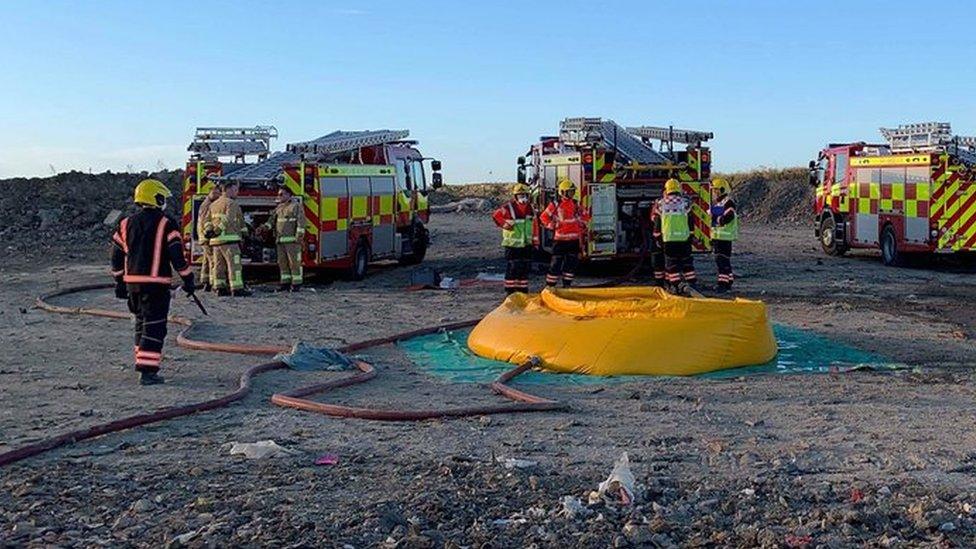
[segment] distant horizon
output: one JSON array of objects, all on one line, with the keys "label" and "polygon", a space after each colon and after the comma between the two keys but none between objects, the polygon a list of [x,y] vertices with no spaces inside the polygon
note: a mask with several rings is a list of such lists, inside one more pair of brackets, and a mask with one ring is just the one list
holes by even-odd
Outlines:
[{"label": "distant horizon", "polygon": [[[285,4],[246,0],[231,4],[182,0],[147,2],[49,0],[9,4],[0,20],[0,61],[7,84],[0,89],[0,178],[51,176],[52,172],[178,169],[188,157],[187,147],[197,126],[271,124],[281,131],[274,149],[339,129],[408,128],[424,154],[442,160],[444,179],[457,184],[513,180],[516,160],[539,136],[555,133],[562,118],[596,115],[626,125],[656,125],[713,132],[713,171],[728,173],[766,166],[776,169],[805,165],[827,142],[879,140],[878,128],[925,121],[949,121],[958,134],[976,134],[976,106],[967,96],[976,79],[970,60],[976,53],[968,23],[976,16],[976,3],[954,5],[950,16],[938,18],[938,40],[909,39],[920,24],[918,3],[896,0],[883,4],[830,1],[784,3],[772,0],[733,3],[702,0],[618,1],[603,5],[585,1],[458,3],[435,0],[418,4],[379,0],[350,9],[347,2],[298,0]],[[294,32],[296,21],[309,21],[328,32]]]}]

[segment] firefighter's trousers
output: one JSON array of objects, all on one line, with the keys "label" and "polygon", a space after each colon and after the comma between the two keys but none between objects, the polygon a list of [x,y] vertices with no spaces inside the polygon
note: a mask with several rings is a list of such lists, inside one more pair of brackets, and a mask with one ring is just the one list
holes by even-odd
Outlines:
[{"label": "firefighter's trousers", "polygon": [[508,294],[519,292],[528,293],[528,278],[530,270],[533,250],[532,246],[516,247],[506,247],[504,249],[507,263],[505,277],[505,292]]},{"label": "firefighter's trousers", "polygon": [[664,247],[666,278],[669,286],[674,287],[678,286],[683,279],[688,284],[694,286],[697,282],[697,278],[693,262],[691,245],[690,241],[682,241],[680,242],[665,242]]},{"label": "firefighter's trousers", "polygon": [[202,255],[200,275],[200,279],[205,283],[213,284],[213,266],[212,249],[209,244],[201,244],[202,251]]},{"label": "firefighter's trousers", "polygon": [[580,248],[580,244],[579,240],[558,240],[554,242],[549,271],[546,277],[546,284],[551,287],[556,285],[562,279],[562,287],[570,287],[574,279],[576,268],[579,262]]},{"label": "firefighter's trousers", "polygon": [[220,289],[229,288],[233,291],[243,289],[243,283],[240,246],[239,243],[225,243],[227,244],[212,245],[214,265],[214,280],[213,285],[215,289]]},{"label": "firefighter's trousers", "polygon": [[655,282],[658,286],[664,286],[666,281],[665,255],[664,254],[663,244],[659,238],[651,238],[649,250],[651,264],[653,271],[653,275]]},{"label": "firefighter's trousers", "polygon": [[732,285],[734,278],[731,261],[732,249],[732,241],[726,240],[713,240],[712,243],[718,274],[718,288],[730,289]]},{"label": "firefighter's trousers", "polygon": [[162,358],[162,351],[167,330],[167,320],[170,304],[170,292],[168,286],[160,286],[159,288],[143,289],[129,293],[128,306],[134,317],[134,338],[135,370],[149,372],[155,372],[159,370]]},{"label": "firefighter's trousers", "polygon": [[279,242],[276,249],[277,255],[277,261],[280,272],[280,281],[282,285],[292,285],[297,286],[303,284],[303,272],[300,243],[296,242],[283,243]]}]

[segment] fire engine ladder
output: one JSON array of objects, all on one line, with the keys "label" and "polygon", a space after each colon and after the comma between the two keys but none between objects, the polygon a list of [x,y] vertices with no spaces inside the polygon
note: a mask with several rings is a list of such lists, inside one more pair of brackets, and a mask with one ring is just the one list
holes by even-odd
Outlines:
[{"label": "fire engine ladder", "polygon": [[409,130],[372,130],[368,131],[336,131],[316,139],[309,141],[287,144],[286,151],[306,156],[326,156],[354,150],[364,147],[379,145],[396,141],[402,140],[409,136]]},{"label": "fire engine ladder", "polygon": [[896,128],[880,128],[881,133],[888,141],[893,152],[927,152],[944,150],[953,154],[965,163],[971,166],[976,166],[976,137],[953,135],[950,124],[943,122],[924,123],[900,125]]},{"label": "fire engine ladder", "polygon": [[603,120],[599,118],[578,117],[564,119],[560,125],[560,140],[569,144],[591,144],[599,143],[606,147],[614,149],[628,160],[641,164],[666,164],[670,161],[663,155],[631,134],[623,127],[611,120]]},{"label": "fire engine ladder", "polygon": [[658,140],[662,142],[669,142],[698,145],[713,138],[714,134],[710,132],[649,126],[639,126],[637,127],[628,127],[627,131],[632,134],[645,140]]},{"label": "fire engine ladder", "polygon": [[229,173],[220,179],[225,181],[254,182],[264,182],[271,183],[283,170],[283,165],[287,163],[298,163],[301,159],[297,153],[285,152],[279,152],[274,153],[267,159],[257,163],[246,165]]},{"label": "fire engine ladder", "polygon": [[278,130],[273,126],[256,126],[252,127],[197,127],[194,138],[187,150],[206,160],[215,160],[220,157],[233,156],[238,162],[244,162],[247,155],[256,155],[260,161],[266,159],[270,153],[271,140],[278,137]]}]

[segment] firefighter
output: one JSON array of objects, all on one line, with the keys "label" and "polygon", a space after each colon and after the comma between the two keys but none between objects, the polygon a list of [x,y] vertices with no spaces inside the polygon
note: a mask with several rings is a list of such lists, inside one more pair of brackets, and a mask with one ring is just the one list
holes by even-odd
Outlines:
[{"label": "firefighter", "polygon": [[244,288],[241,261],[241,245],[247,230],[242,210],[235,200],[239,189],[237,182],[231,181],[222,184],[222,195],[211,204],[207,221],[205,223],[205,235],[209,240],[214,260],[213,277],[213,286],[219,296],[248,296],[252,293]]},{"label": "firefighter", "polygon": [[651,233],[652,231],[649,247],[651,262],[655,284],[659,287],[666,287],[666,280],[665,259],[660,222],[660,205],[658,201],[654,201],[650,209]]},{"label": "firefighter", "polygon": [[554,231],[554,242],[549,272],[546,277],[546,286],[553,287],[562,279],[562,287],[571,287],[581,251],[580,241],[589,218],[575,199],[576,187],[570,180],[562,180],[558,185],[559,201],[550,203],[540,216],[541,224]]},{"label": "firefighter", "polygon": [[273,232],[276,243],[277,260],[280,272],[280,291],[287,291],[298,292],[303,282],[302,249],[301,245],[305,234],[305,217],[303,203],[295,201],[292,191],[287,186],[280,186],[278,193],[277,205],[266,224]]},{"label": "firefighter", "polygon": [[164,213],[167,198],[172,196],[171,191],[157,179],[145,179],[137,185],[134,192],[134,202],[142,208],[139,212],[123,219],[112,237],[113,246],[111,259],[112,273],[116,283],[115,296],[127,300],[129,310],[135,317],[134,355],[135,369],[140,372],[140,385],[164,384],[164,378],[158,374],[162,358],[162,351],[167,329],[167,320],[171,298],[170,285],[174,268],[182,279],[182,288],[190,296],[195,291],[192,267],[185,261],[179,224]]},{"label": "firefighter", "polygon": [[735,203],[730,196],[730,184],[725,180],[717,177],[712,183],[711,191],[713,204],[710,209],[711,217],[711,239],[718,273],[717,278],[717,290],[722,293],[730,291],[733,283],[734,277],[731,263],[732,247],[734,241],[738,238],[739,226],[735,208]]},{"label": "firefighter", "polygon": [[220,196],[221,192],[219,185],[213,184],[204,200],[202,202],[197,213],[197,233],[199,236],[203,253],[202,254],[200,277],[203,282],[203,287],[204,291],[209,291],[213,288],[214,260],[209,240],[203,237],[205,230],[205,225],[208,218],[211,204]]},{"label": "firefighter", "polygon": [[533,209],[529,201],[529,195],[530,191],[527,185],[519,183],[514,185],[512,189],[513,199],[503,205],[494,211],[492,217],[494,221],[502,230],[502,245],[505,251],[505,256],[507,263],[505,278],[505,291],[507,295],[517,292],[528,293],[528,278],[531,262],[533,249],[532,244],[532,224],[534,217]]},{"label": "firefighter", "polygon": [[666,281],[669,291],[676,294],[689,294],[688,289],[685,285],[693,289],[698,282],[692,258],[691,228],[693,224],[690,201],[682,194],[680,183],[674,178],[667,180],[665,187],[665,196],[659,200],[655,230],[660,232],[665,260]]}]

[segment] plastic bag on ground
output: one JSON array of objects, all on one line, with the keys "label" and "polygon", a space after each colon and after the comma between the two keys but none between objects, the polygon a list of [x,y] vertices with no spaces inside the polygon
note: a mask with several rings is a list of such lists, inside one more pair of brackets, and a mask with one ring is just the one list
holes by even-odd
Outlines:
[{"label": "plastic bag on ground", "polygon": [[630,468],[628,455],[625,451],[616,461],[610,474],[607,479],[599,484],[597,491],[591,493],[589,498],[592,504],[601,498],[608,496],[615,499],[619,498],[620,502],[626,505],[633,503],[635,496],[635,490],[636,480]]},{"label": "plastic bag on ground", "polygon": [[274,360],[282,362],[292,369],[306,371],[338,371],[352,369],[354,365],[353,361],[347,356],[332,349],[327,348],[315,347],[303,342],[297,342],[289,353],[281,353],[275,356]]}]

